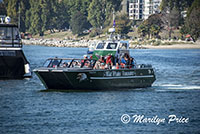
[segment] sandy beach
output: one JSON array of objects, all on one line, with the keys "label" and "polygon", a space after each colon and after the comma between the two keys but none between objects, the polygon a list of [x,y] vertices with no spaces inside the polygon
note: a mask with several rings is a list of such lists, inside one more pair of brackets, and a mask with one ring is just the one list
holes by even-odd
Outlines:
[{"label": "sandy beach", "polygon": [[200,43],[198,42],[199,43],[189,44],[181,44],[167,45],[161,45],[157,46],[147,45],[143,45],[141,46],[147,49],[200,49]]}]

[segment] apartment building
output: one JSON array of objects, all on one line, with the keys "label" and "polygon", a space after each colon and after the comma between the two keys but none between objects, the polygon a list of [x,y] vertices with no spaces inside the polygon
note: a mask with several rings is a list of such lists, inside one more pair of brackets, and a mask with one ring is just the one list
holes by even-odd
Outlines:
[{"label": "apartment building", "polygon": [[159,8],[162,1],[163,0],[123,0],[125,1],[123,2],[128,4],[128,9],[129,19],[134,20],[143,20],[148,18],[151,14],[158,13],[160,12],[160,9]]},{"label": "apartment building", "polygon": [[143,15],[143,19],[147,19],[151,14],[159,13],[160,11],[160,7],[159,9],[162,0],[144,0],[144,4]]},{"label": "apartment building", "polygon": [[139,20],[143,18],[143,1],[145,0],[130,0],[129,3],[129,18],[133,20]]}]

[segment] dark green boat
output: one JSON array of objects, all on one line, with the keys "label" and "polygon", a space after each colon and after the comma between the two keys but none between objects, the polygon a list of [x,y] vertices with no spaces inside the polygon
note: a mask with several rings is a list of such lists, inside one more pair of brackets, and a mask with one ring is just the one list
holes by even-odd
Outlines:
[{"label": "dark green boat", "polygon": [[[104,90],[111,89],[109,90],[122,89],[129,89],[146,87],[150,87],[156,79],[155,76],[154,71],[151,65],[136,65],[135,68],[113,69],[94,69],[95,63],[96,65],[96,60],[73,59],[68,59],[50,58],[52,59],[48,59],[44,67],[38,68],[33,70],[40,79],[46,88],[46,89],[63,90]],[[84,63],[89,61],[90,62],[90,66],[82,66],[79,64],[77,64],[84,60]],[[71,62],[67,62],[70,61],[71,60]],[[56,66],[53,65],[56,64]]]}]

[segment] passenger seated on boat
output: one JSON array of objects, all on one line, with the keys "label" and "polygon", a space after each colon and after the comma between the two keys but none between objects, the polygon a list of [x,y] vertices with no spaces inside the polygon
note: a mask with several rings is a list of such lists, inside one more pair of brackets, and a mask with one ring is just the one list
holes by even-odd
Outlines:
[{"label": "passenger seated on boat", "polygon": [[116,63],[116,69],[119,69],[119,63]]},{"label": "passenger seated on boat", "polygon": [[63,67],[65,68],[68,67],[68,63],[64,62],[62,66]]},{"label": "passenger seated on boat", "polygon": [[134,68],[135,66],[135,62],[133,57],[131,57],[130,60],[129,64],[129,68]]},{"label": "passenger seated on boat", "polygon": [[105,58],[103,56],[99,59],[100,65],[100,69],[105,69]]},{"label": "passenger seated on boat", "polygon": [[127,63],[127,59],[126,61],[127,58],[125,56],[121,58],[121,60],[120,64],[121,68],[125,68],[125,67]]},{"label": "passenger seated on boat", "polygon": [[81,61],[81,69],[84,65],[85,67],[86,62],[88,58],[87,55],[82,56],[85,58],[82,60]]},{"label": "passenger seated on boat", "polygon": [[97,61],[96,62],[96,63],[94,67],[94,69],[100,69],[101,64],[99,60]]},{"label": "passenger seated on boat", "polygon": [[55,58],[52,62],[52,66],[50,67],[54,67],[58,66],[59,62],[57,59],[57,57],[55,57]]},{"label": "passenger seated on boat", "polygon": [[80,63],[77,61],[73,61],[72,63],[72,67],[77,67],[75,68],[79,67],[78,68],[80,67]]}]

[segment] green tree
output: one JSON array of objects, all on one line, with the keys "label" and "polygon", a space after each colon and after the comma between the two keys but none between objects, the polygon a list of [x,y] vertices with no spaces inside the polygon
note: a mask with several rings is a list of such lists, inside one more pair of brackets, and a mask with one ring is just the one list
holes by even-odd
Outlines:
[{"label": "green tree", "polygon": [[57,17],[56,26],[57,29],[60,30],[67,28],[69,28],[70,15],[68,9],[69,11],[69,9],[68,5],[63,2],[65,1],[60,1],[62,2],[58,3],[58,7],[56,13],[55,13]]},{"label": "green tree", "polygon": [[147,38],[154,37],[158,36],[162,28],[163,28],[162,25],[161,15],[159,14],[154,14],[150,16],[149,17],[149,18],[142,23],[139,27],[138,29],[138,33],[143,37],[147,36],[149,37]]},{"label": "green tree", "polygon": [[175,29],[180,25],[181,15],[179,10],[178,12],[178,10],[175,6],[171,11],[170,8],[166,8],[162,13],[162,17],[161,17],[163,25],[163,28],[164,26],[166,30],[167,28],[169,35],[169,39],[171,39],[171,35],[173,31],[173,29]]},{"label": "green tree", "polygon": [[7,15],[11,17],[12,18],[11,21],[12,23],[17,24],[18,22],[18,13],[17,15],[18,7],[17,0],[12,0],[8,1],[7,11]]},{"label": "green tree", "polygon": [[73,16],[72,14],[72,17],[70,21],[70,25],[72,29],[72,33],[74,34],[78,34],[78,36],[82,34],[83,30],[87,29],[89,28],[89,24],[87,20],[87,18],[84,14],[80,12],[76,12]]},{"label": "green tree", "polygon": [[187,28],[186,33],[187,31],[190,35],[191,33],[191,35],[195,41],[200,37],[200,0],[195,0],[190,8],[189,7],[188,13],[185,24],[186,30]]},{"label": "green tree", "polygon": [[19,7],[18,12],[20,16],[20,30],[21,32],[25,32],[26,30],[25,19],[26,21],[26,12],[30,7],[29,0],[21,0],[19,4]]},{"label": "green tree", "polygon": [[161,10],[165,10],[166,8],[170,8],[171,11],[174,7],[180,11],[182,11],[186,9],[191,6],[194,0],[162,0],[161,5],[160,6]]},{"label": "green tree", "polygon": [[102,26],[103,26],[103,24],[105,20],[105,9],[102,2],[100,1],[102,0],[92,0],[92,1],[88,9],[88,19],[92,26],[96,28],[98,28]]},{"label": "green tree", "polygon": [[26,15],[31,15],[29,16],[25,16],[31,20],[26,20],[29,21],[25,23],[29,25],[26,26],[30,26],[29,27],[28,31],[32,33],[33,34],[38,34],[43,35],[43,31],[44,32],[42,28],[43,26],[41,15],[42,9],[41,4],[41,0],[30,0],[30,5],[31,7]]},{"label": "green tree", "polygon": [[121,4],[122,0],[106,0],[106,3],[111,3],[109,4],[113,5],[114,10],[116,11],[120,11],[121,9]]},{"label": "green tree", "polygon": [[153,38],[155,38],[157,35],[158,37],[158,35],[160,31],[161,27],[157,26],[159,25],[152,24],[154,25],[151,25],[150,29],[150,33]]},{"label": "green tree", "polygon": [[123,34],[127,34],[128,33],[131,26],[131,22],[129,21],[128,16],[127,14],[120,14],[116,16],[116,20],[115,20],[116,22],[116,26],[115,30],[116,28],[116,33]]},{"label": "green tree", "polygon": [[142,23],[138,28],[138,32],[141,37],[146,37],[149,33],[149,31],[148,26]]},{"label": "green tree", "polygon": [[0,2],[0,15],[6,15],[6,8],[4,3],[2,2]]}]

